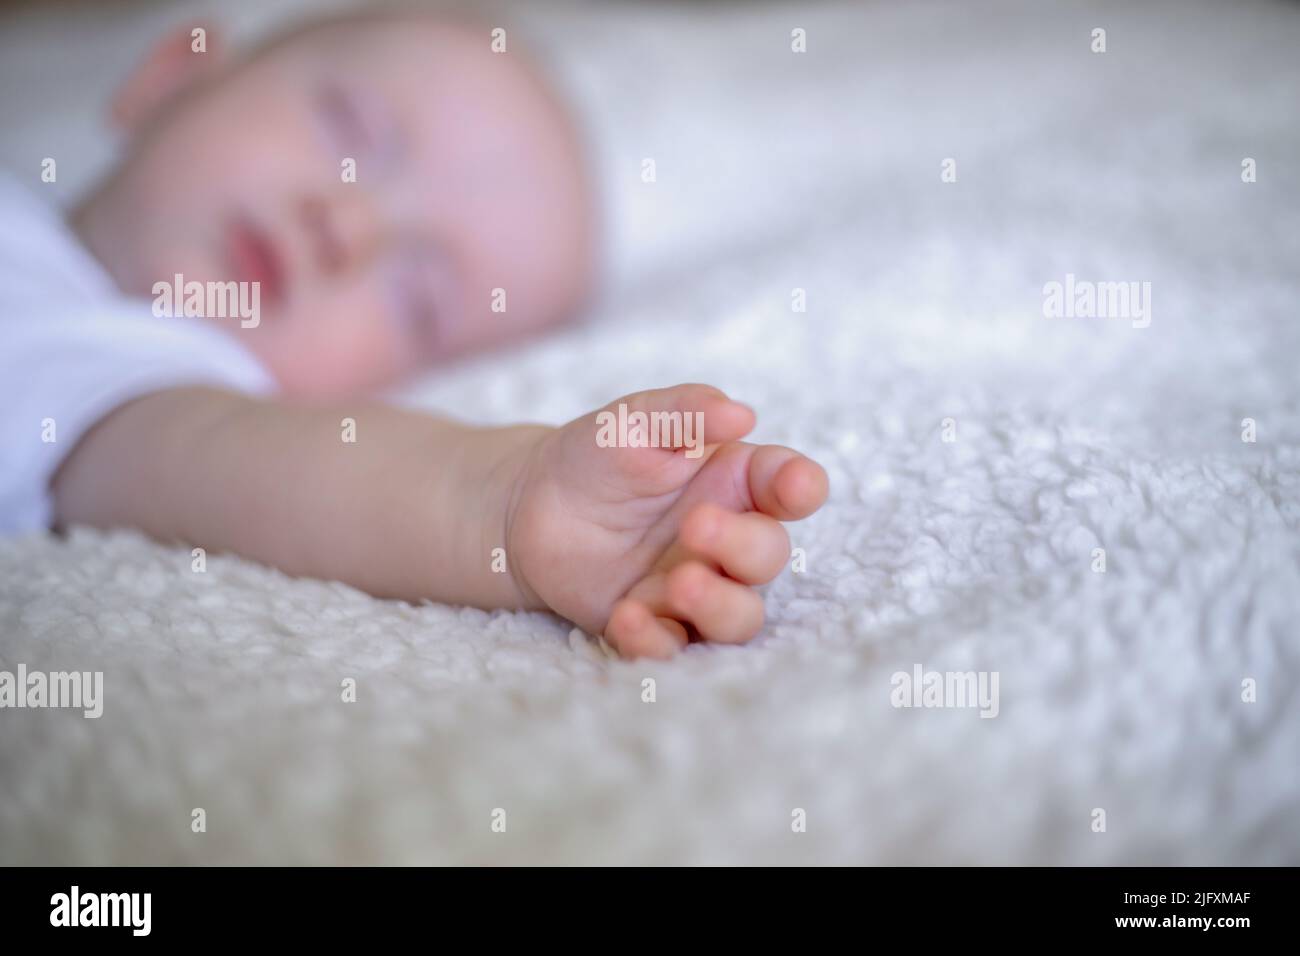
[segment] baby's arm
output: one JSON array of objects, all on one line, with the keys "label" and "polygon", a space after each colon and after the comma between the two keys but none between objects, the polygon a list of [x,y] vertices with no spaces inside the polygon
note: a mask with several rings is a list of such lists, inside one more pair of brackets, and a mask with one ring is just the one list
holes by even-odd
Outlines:
[{"label": "baby's arm", "polygon": [[[159,539],[241,554],[293,574],[344,581],[377,596],[502,608],[551,609],[593,633],[602,633],[626,656],[670,656],[693,638],[732,643],[749,640],[763,625],[763,601],[753,588],[774,579],[788,560],[791,545],[781,522],[807,517],[827,499],[827,476],[820,466],[791,449],[739,441],[754,427],[754,412],[707,385],[685,385],[631,395],[557,429],[540,426],[474,428],[380,405],[331,408],[307,407],[200,388],[160,391],[119,408],[82,439],[56,475],[53,488],[58,522],[135,527]],[[630,410],[633,415],[679,416],[674,446],[602,442],[603,418]],[[344,418],[355,420],[356,443],[344,442]]]},{"label": "baby's arm", "polygon": [[[309,407],[203,388],[181,388],[154,393],[116,409],[79,442],[53,480],[56,521],[107,527],[135,527],[158,539],[241,554],[293,574],[343,581],[375,595],[416,601],[428,599],[487,607],[523,607],[529,604],[508,573],[493,573],[493,548],[504,548],[507,507],[521,457],[546,427],[473,428],[378,404],[333,408]],[[355,420],[355,442],[344,442],[344,418]]]}]

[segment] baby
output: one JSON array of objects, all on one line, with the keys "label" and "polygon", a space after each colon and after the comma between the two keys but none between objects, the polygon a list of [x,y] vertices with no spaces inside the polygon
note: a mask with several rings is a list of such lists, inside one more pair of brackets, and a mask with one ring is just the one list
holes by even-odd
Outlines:
[{"label": "baby", "polygon": [[[0,527],[10,531],[76,524],[137,528],[158,539],[234,552],[294,574],[341,580],[381,597],[553,611],[606,640],[624,656],[668,657],[693,639],[732,643],[752,638],[763,624],[762,598],[752,589],[780,573],[791,551],[783,525],[819,509],[828,491],[824,469],[791,449],[740,442],[755,424],[753,411],[710,386],[686,385],[629,395],[564,426],[471,427],[359,398],[436,362],[546,329],[576,312],[593,280],[594,214],[578,136],[565,111],[518,51],[493,52],[490,27],[411,11],[389,10],[331,18],[280,36],[234,63],[223,59],[215,34],[185,30],[160,43],[113,100],[113,116],[130,135],[124,160],[63,223],[5,183],[0,200],[10,212],[0,226],[1,446],[16,457],[0,479]],[[156,314],[157,293],[177,285],[234,282],[256,289],[257,321]],[[638,411],[648,423],[702,422],[702,437],[687,428],[638,429]],[[634,427],[611,431],[608,412]]]}]

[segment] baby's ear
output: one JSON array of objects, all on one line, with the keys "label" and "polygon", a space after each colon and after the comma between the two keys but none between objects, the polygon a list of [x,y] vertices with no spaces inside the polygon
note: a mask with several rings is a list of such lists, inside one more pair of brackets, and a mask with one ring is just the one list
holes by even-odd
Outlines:
[{"label": "baby's ear", "polygon": [[139,128],[165,104],[180,92],[204,76],[214,72],[224,62],[225,50],[219,31],[207,23],[190,23],[176,27],[158,40],[120,86],[111,102],[110,110],[113,123],[123,131],[132,132]]}]

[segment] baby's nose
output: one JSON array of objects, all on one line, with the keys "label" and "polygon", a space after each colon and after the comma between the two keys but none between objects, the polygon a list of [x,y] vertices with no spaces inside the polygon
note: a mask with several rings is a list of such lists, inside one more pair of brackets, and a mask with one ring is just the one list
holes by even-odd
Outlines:
[{"label": "baby's nose", "polygon": [[336,275],[348,272],[369,258],[379,239],[377,225],[366,205],[359,197],[354,199],[339,197],[305,197],[298,202],[299,218],[308,237],[318,268],[326,275]]}]

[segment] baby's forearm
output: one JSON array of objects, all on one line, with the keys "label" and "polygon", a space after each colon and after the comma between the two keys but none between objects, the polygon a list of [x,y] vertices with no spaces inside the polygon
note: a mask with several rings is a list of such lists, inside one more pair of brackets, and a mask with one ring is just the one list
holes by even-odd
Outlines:
[{"label": "baby's forearm", "polygon": [[499,607],[522,607],[527,602],[503,566],[506,520],[514,480],[541,427],[473,428],[382,405],[321,408],[254,399],[213,389],[185,388],[156,393],[118,408],[80,441],[56,476],[53,488],[58,523],[137,528],[158,539],[240,554],[292,574],[343,581],[378,596]]}]

